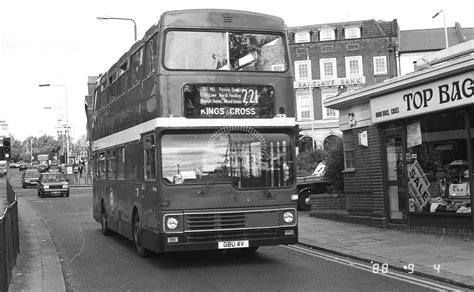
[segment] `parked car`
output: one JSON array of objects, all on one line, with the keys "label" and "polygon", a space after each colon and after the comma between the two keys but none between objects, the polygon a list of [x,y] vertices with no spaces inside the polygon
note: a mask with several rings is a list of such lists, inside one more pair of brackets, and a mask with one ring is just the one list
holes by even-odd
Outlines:
[{"label": "parked car", "polygon": [[56,172],[54,173],[50,172],[40,173],[39,181],[37,186],[38,196],[43,197],[49,195],[53,195],[64,196],[69,197],[69,183],[67,178],[65,174]]},{"label": "parked car", "polygon": [[20,171],[23,171],[27,169],[28,168],[26,163],[24,163],[20,162],[18,167]]},{"label": "parked car", "polygon": [[0,177],[1,177],[5,176],[7,172],[6,167],[0,165]]},{"label": "parked car", "polygon": [[48,172],[62,172],[61,167],[58,165],[51,165],[48,170]]},{"label": "parked car", "polygon": [[47,172],[48,170],[48,165],[46,164],[39,164],[38,167],[38,171],[41,172]]},{"label": "parked car", "polygon": [[10,162],[10,168],[18,168],[19,164],[16,162]]},{"label": "parked car", "polygon": [[21,175],[22,187],[25,188],[28,186],[36,186],[38,182],[40,174],[37,171],[33,170],[27,170]]},{"label": "parked car", "polygon": [[39,171],[38,165],[36,164],[28,164],[27,166],[27,170],[34,170]]}]

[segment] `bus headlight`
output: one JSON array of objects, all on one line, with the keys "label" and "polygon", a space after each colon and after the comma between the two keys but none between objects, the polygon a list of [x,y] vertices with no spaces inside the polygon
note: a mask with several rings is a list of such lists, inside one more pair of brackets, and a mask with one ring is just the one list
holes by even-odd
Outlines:
[{"label": "bus headlight", "polygon": [[182,213],[173,213],[169,214],[164,214],[161,222],[163,230],[166,233],[181,233],[185,230],[183,230],[185,224],[184,223],[184,217]]},{"label": "bus headlight", "polygon": [[292,212],[288,211],[283,214],[283,219],[285,223],[292,223],[294,220],[294,214]]},{"label": "bus headlight", "polygon": [[166,224],[167,228],[171,230],[175,230],[178,226],[179,222],[178,221],[175,217],[167,217],[166,222]]}]

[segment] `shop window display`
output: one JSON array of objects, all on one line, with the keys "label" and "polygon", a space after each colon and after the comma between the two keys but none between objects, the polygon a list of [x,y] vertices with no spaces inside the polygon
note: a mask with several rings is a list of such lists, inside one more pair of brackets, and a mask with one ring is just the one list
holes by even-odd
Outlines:
[{"label": "shop window display", "polygon": [[470,193],[472,189],[468,178],[472,172],[469,168],[467,135],[465,119],[465,112],[461,110],[455,110],[412,119],[406,123],[407,131],[407,141],[406,156],[408,181],[409,211],[414,212],[434,212],[471,213]]}]

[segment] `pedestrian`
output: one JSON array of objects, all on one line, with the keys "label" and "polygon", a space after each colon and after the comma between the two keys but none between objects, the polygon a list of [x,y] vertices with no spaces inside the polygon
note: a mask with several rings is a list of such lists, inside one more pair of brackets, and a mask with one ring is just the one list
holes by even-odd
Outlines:
[{"label": "pedestrian", "polygon": [[82,177],[83,171],[83,166],[80,162],[78,166],[79,176]]}]

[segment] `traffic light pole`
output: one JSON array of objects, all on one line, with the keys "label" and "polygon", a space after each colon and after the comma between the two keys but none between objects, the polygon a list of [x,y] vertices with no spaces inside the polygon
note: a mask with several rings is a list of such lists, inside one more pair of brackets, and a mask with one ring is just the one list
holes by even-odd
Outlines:
[{"label": "traffic light pole", "polygon": [[6,162],[6,166],[5,164],[6,169],[6,173],[7,191],[7,198],[8,196],[8,184],[11,184],[10,166],[11,152],[11,141],[10,137],[3,137],[2,140],[1,150],[0,153],[2,157],[0,157],[1,160],[5,160]]}]

